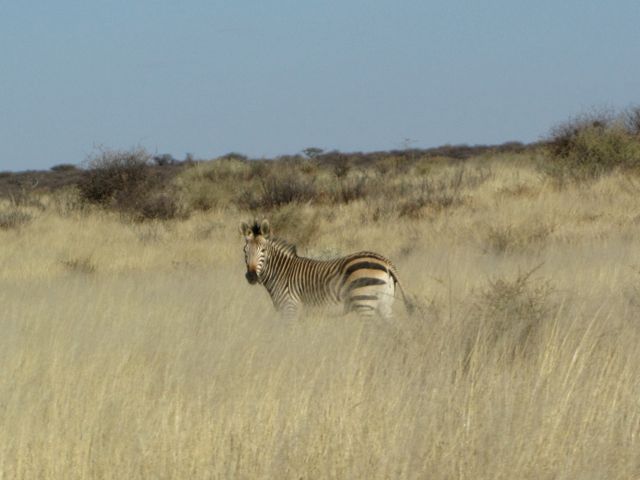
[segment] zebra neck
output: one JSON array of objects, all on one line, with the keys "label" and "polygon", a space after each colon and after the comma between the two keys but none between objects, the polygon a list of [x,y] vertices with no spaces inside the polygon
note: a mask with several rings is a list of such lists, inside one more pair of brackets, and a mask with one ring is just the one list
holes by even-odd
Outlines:
[{"label": "zebra neck", "polygon": [[289,245],[282,242],[270,242],[267,250],[268,254],[262,269],[263,283],[269,291],[280,281],[285,278],[284,272],[291,271],[292,267],[302,261],[302,258],[297,256],[295,251],[295,247]]}]

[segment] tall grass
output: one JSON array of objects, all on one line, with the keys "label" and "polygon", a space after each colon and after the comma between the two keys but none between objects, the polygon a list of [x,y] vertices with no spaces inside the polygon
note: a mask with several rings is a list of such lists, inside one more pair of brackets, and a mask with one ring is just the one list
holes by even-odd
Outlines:
[{"label": "tall grass", "polygon": [[[640,276],[640,213],[633,185],[625,175],[613,174],[588,183],[569,184],[560,189],[539,175],[533,159],[507,156],[477,160],[492,173],[477,181],[457,180],[459,165],[434,165],[443,192],[455,193],[456,203],[442,208],[424,203],[420,215],[401,215],[402,193],[421,183],[412,170],[395,176],[386,187],[397,196],[359,198],[337,206],[329,201],[284,204],[270,211],[275,232],[301,244],[300,253],[316,257],[371,248],[391,257],[419,307],[417,315],[407,316],[399,303],[394,323],[340,316],[332,311],[312,311],[295,323],[275,317],[267,292],[244,281],[241,239],[236,234],[238,221],[256,213],[222,200],[186,219],[137,223],[108,210],[61,208],[64,198],[41,197],[43,208],[21,207],[32,219],[18,228],[0,229],[0,478],[493,478],[635,478],[640,472],[640,402],[638,300]],[[496,247],[495,232],[510,232],[504,247]],[[534,235],[528,225],[543,225],[544,234]],[[7,202],[0,211],[16,208]]]}]

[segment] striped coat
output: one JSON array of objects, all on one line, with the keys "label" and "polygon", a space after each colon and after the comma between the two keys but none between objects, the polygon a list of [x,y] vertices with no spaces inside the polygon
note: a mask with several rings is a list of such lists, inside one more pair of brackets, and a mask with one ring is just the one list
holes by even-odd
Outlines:
[{"label": "striped coat", "polygon": [[396,287],[401,291],[407,310],[411,307],[399,281],[397,271],[390,261],[381,255],[373,252],[361,252],[330,260],[319,260],[298,256],[295,247],[282,240],[271,238],[268,221],[251,225],[244,223],[240,227],[246,241],[245,248],[245,258],[247,269],[246,278],[250,284],[260,283],[265,287],[270,295],[276,309],[288,317],[296,317],[301,305],[314,305],[343,304],[345,314],[353,310],[362,316],[379,315],[386,319],[391,317]]}]

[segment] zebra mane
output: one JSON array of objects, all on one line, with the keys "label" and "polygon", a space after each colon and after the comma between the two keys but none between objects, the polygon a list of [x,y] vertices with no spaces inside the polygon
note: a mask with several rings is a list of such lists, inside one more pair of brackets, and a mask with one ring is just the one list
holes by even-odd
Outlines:
[{"label": "zebra mane", "polygon": [[279,252],[286,254],[290,256],[297,256],[296,246],[287,242],[288,241],[278,238],[270,238],[270,244]]},{"label": "zebra mane", "polygon": [[255,220],[253,224],[250,227],[251,230],[254,235],[255,236],[259,235],[263,232],[261,232],[261,227],[257,220]]}]

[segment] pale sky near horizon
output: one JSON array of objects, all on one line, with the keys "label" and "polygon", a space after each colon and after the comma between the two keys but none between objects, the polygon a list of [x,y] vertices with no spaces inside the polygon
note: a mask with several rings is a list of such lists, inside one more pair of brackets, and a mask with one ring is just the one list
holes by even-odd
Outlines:
[{"label": "pale sky near horizon", "polygon": [[211,158],[233,151],[256,157],[296,153],[311,145],[328,150],[367,151],[401,148],[408,138],[412,146],[425,148],[446,144],[484,144],[539,140],[555,124],[593,108],[620,109],[640,103],[640,6],[639,0],[594,1],[590,0],[488,1],[278,0],[196,1],[143,0],[83,1],[79,0],[0,2],[0,170],[45,169],[60,163],[80,164],[99,147],[126,149],[142,146],[154,154],[169,153],[180,159],[190,152],[197,158]]}]

